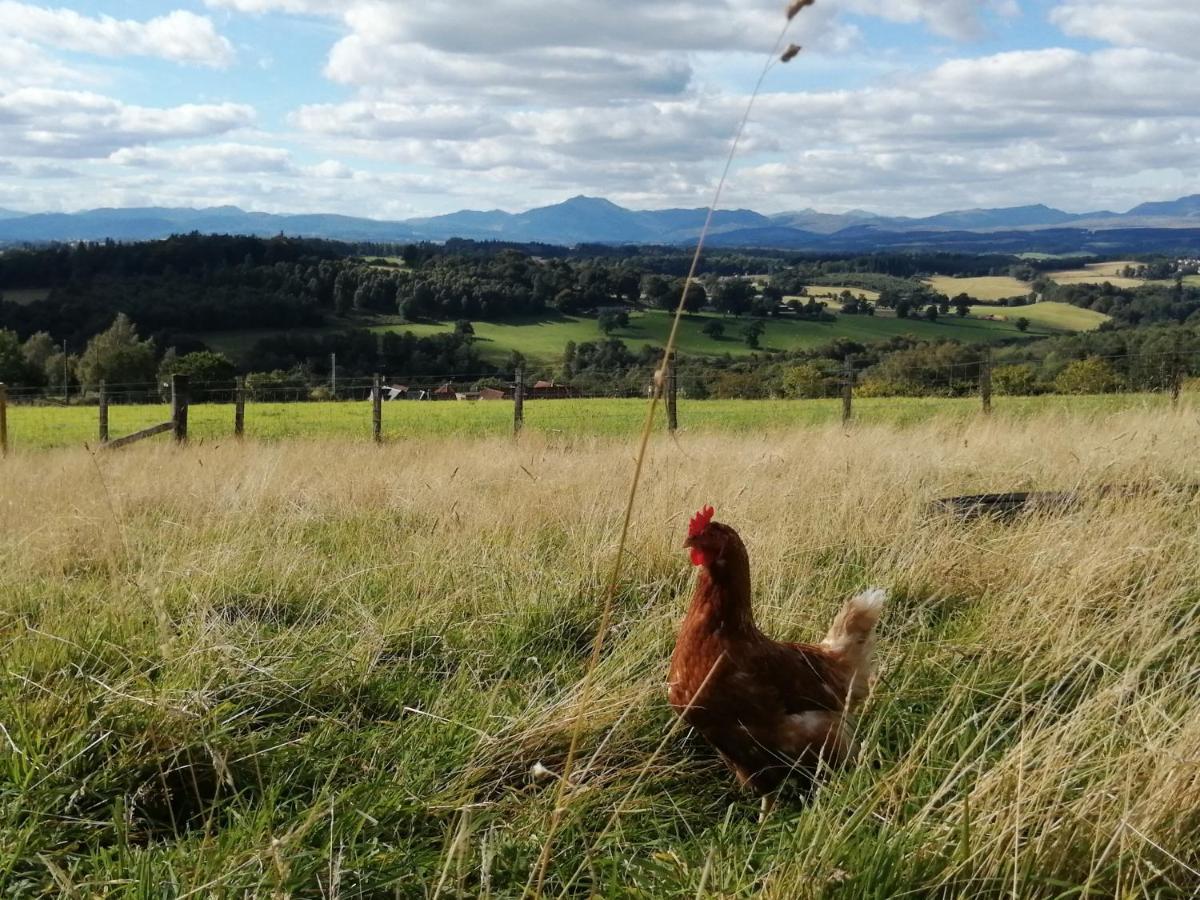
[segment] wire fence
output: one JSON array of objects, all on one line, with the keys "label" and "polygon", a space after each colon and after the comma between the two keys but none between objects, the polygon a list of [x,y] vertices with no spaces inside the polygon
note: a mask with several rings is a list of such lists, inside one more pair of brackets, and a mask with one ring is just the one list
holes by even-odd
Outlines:
[{"label": "wire fence", "polygon": [[1055,379],[1045,379],[1032,364],[993,365],[989,354],[968,362],[868,365],[849,357],[841,366],[798,364],[768,382],[760,372],[670,367],[662,374],[650,368],[631,370],[600,385],[527,380],[519,370],[506,379],[484,371],[440,375],[349,377],[315,387],[299,378],[257,378],[101,384],[62,393],[53,389],[0,388],[0,450],[35,449],[76,445],[117,447],[172,430],[178,440],[239,437],[272,438],[355,436],[382,441],[421,436],[496,436],[531,429],[554,434],[624,434],[636,430],[644,418],[644,402],[660,378],[666,401],[662,427],[670,431],[709,429],[741,430],[855,420],[905,421],[937,407],[963,415],[1000,410],[1098,408],[1143,397],[1178,404],[1190,377],[1200,371],[1200,352],[1169,352],[1096,356],[1062,362]]}]

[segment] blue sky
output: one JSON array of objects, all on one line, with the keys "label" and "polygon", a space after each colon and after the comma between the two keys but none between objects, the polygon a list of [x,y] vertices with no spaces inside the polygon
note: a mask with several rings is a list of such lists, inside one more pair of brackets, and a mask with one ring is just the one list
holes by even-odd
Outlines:
[{"label": "blue sky", "polygon": [[[236,206],[275,212],[331,212],[393,219],[473,208],[523,209],[586,192],[638,208],[705,205],[748,93],[783,21],[782,0],[276,0],[63,0],[56,4],[0,0],[0,207],[28,211],[135,205]],[[819,0],[797,16],[789,36],[807,49],[790,66],[775,65],[767,78],[724,204],[763,210],[864,208],[890,214],[925,214],[952,208],[1047,203],[1077,212],[1200,192],[1200,2],[1182,0]]]}]

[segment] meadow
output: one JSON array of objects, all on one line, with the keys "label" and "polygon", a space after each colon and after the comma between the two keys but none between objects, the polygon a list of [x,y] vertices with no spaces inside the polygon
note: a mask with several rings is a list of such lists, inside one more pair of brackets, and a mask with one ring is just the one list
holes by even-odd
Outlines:
[{"label": "meadow", "polygon": [[1040,329],[1078,332],[1094,330],[1111,318],[1107,315],[1088,309],[1061,302],[1047,301],[1020,307],[972,306],[969,315],[980,317],[993,316],[1011,323],[1023,317],[1029,320],[1033,326]]},{"label": "meadow", "polygon": [[1017,297],[1027,297],[1031,290],[1031,285],[1008,276],[957,277],[945,276],[937,276],[924,281],[935,290],[953,298],[962,292],[978,300],[994,301]]},{"label": "meadow", "polygon": [[1087,265],[1081,269],[1050,272],[1049,277],[1059,284],[1101,284],[1107,282],[1118,288],[1136,288],[1148,283],[1143,279],[1123,277],[1118,273],[1128,266],[1138,264],[1134,261],[1122,260]]},{"label": "meadow", "polygon": [[[841,422],[841,399],[789,400],[691,400],[679,401],[680,430],[684,432],[756,432]],[[246,434],[258,440],[323,439],[370,440],[372,412],[368,401],[246,404]],[[387,441],[453,437],[477,438],[510,434],[513,428],[512,402],[385,403],[382,428]],[[600,398],[574,400],[530,401],[525,404],[525,429],[554,437],[631,436],[639,432],[645,420],[645,403],[638,399]],[[9,408],[9,440],[14,452],[97,445],[98,409],[87,406],[13,406]],[[855,419],[865,423],[907,426],[937,418],[957,421],[976,415],[981,402],[975,398],[883,397],[854,399]],[[1017,418],[1060,412],[1090,412],[1164,408],[1170,401],[1163,395],[1114,394],[1090,396],[995,397],[995,409],[999,415]],[[189,409],[190,438],[202,442],[222,442],[233,436],[234,409],[229,404],[199,403]],[[168,420],[168,405],[110,405],[110,438],[115,439]]]},{"label": "meadow", "polygon": [[[687,315],[681,323],[678,345],[681,354],[745,356],[765,349],[778,350],[812,349],[841,338],[865,342],[879,341],[905,334],[928,340],[943,338],[972,343],[993,343],[1021,337],[1014,324],[946,316],[933,323],[921,318],[900,319],[887,315],[865,316],[838,315],[835,322],[819,322],[782,318],[767,319],[758,351],[746,345],[741,332],[749,320],[724,317],[718,314],[697,313]],[[489,359],[502,360],[514,349],[531,358],[542,360],[560,360],[566,342],[600,341],[606,338],[594,318],[556,316],[530,319],[472,323],[482,354]],[[652,310],[631,314],[629,327],[618,329],[611,334],[635,351],[647,345],[665,346],[672,316],[664,311]],[[374,331],[410,331],[423,336],[453,330],[453,322],[388,325],[375,327]],[[727,333],[716,339],[702,332],[705,325],[715,319],[723,324]]]},{"label": "meadow", "polygon": [[[580,687],[617,538],[632,459],[629,439],[532,433],[512,438],[426,437],[378,447],[347,438],[147,445],[108,455],[73,449],[17,454],[0,463],[0,641],[0,895],[7,897],[520,897],[543,846],[570,729],[581,727],[581,753],[546,878],[546,896],[838,898],[943,897],[1188,897],[1200,881],[1200,507],[1194,493],[1195,408],[1040,412],[1026,417],[937,416],[903,427],[883,423],[663,436],[653,442],[612,624],[587,709]],[[786,797],[764,822],[706,745],[676,723],[664,699],[667,661],[693,576],[680,546],[689,514],[707,502],[748,541],[760,622],[773,635],[795,641],[819,636],[850,592],[877,584],[893,592],[880,632],[878,681],[859,722],[860,765],[828,775],[808,802]],[[1077,488],[1081,506],[1015,520],[962,522],[928,512],[928,501],[951,493]],[[1139,492],[1099,492],[1106,485],[1143,485]]]}]

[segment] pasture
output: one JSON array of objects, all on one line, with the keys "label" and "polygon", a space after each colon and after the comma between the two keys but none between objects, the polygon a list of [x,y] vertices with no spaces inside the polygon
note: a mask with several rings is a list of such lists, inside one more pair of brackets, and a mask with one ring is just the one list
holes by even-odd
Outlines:
[{"label": "pasture", "polygon": [[1110,318],[1106,314],[1065,303],[1049,301],[1018,307],[973,306],[969,314],[977,317],[992,316],[1013,324],[1018,318],[1025,317],[1035,326],[1041,329],[1077,332],[1094,330]]},{"label": "pasture", "polygon": [[1081,269],[1058,271],[1048,273],[1049,277],[1058,284],[1101,284],[1107,282],[1116,287],[1125,288],[1139,287],[1146,283],[1143,279],[1123,277],[1117,273],[1130,265],[1138,265],[1135,261],[1121,260],[1108,262],[1091,264]]},{"label": "pasture", "polygon": [[1017,297],[1027,297],[1031,290],[1031,285],[1008,276],[958,277],[936,276],[924,281],[935,290],[953,299],[960,293],[965,293],[976,300],[994,301]]},{"label": "pasture", "polygon": [[[760,340],[761,349],[788,350],[819,347],[841,337],[866,342],[885,340],[898,335],[912,335],[925,339],[950,338],[972,343],[993,343],[1021,336],[1011,323],[964,320],[946,316],[933,323],[921,318],[898,319],[891,315],[861,316],[837,315],[835,322],[818,322],[789,318],[763,319],[766,329]],[[561,359],[566,342],[600,341],[606,338],[593,317],[547,316],[542,318],[472,323],[483,356],[494,361],[504,360],[515,349],[531,359],[554,361]],[[684,354],[745,356],[757,351],[747,345],[741,333],[750,320],[705,313],[689,314],[682,320],[677,348]],[[621,340],[634,352],[646,345],[664,346],[670,329],[671,313],[655,310],[631,313],[629,326],[616,330],[611,336]],[[437,323],[411,323],[377,326],[375,331],[412,331],[420,336],[453,330],[453,322]],[[722,322],[726,333],[718,339],[704,333],[703,328],[713,319]]]},{"label": "pasture", "polygon": [[[1194,484],[1195,412],[1139,407],[1006,417],[938,416],[904,427],[884,423],[686,435],[653,441],[612,625],[587,709],[579,689],[620,524],[632,459],[629,439],[527,433],[522,439],[423,437],[380,447],[348,439],[140,446],[120,454],[19,453],[0,463],[0,636],[0,896],[520,897],[542,848],[570,730],[581,722],[581,760],[551,857],[546,896],[763,897],[1186,897],[1200,867],[1200,546],[1200,504],[1178,485]],[[678,727],[663,697],[668,658],[694,575],[679,547],[689,514],[707,502],[748,541],[760,624],[777,638],[818,638],[849,592],[878,583],[894,593],[880,631],[878,682],[859,722],[860,766],[829,775],[808,802],[786,797],[763,823],[705,744]],[[1080,507],[1007,522],[964,523],[928,513],[928,501],[951,493],[1067,487],[1083,492]],[[1149,491],[1103,494],[1095,488],[1134,483]]]},{"label": "pasture", "polygon": [[[791,400],[680,400],[680,426],[682,433],[743,433],[825,425],[841,421],[841,399]],[[479,438],[509,435],[514,427],[512,402],[446,402],[386,402],[383,411],[384,440],[399,442],[456,437]],[[371,409],[368,401],[246,404],[246,434],[258,440],[369,440],[371,436]],[[601,398],[526,402],[524,429],[556,439],[609,436],[633,437],[644,424],[645,403],[637,399]],[[9,440],[14,452],[96,445],[98,414],[95,406],[13,406],[9,408]],[[980,403],[977,398],[882,397],[854,399],[855,418],[864,423],[910,426],[935,418],[958,421],[977,415]],[[1160,409],[1170,402],[1161,395],[1112,394],[1092,396],[997,397],[994,402],[998,415],[1019,418],[1052,413]],[[194,441],[218,443],[232,439],[234,414],[232,405],[199,403],[190,408],[190,435]],[[110,437],[116,439],[169,419],[167,405],[110,405]]]}]

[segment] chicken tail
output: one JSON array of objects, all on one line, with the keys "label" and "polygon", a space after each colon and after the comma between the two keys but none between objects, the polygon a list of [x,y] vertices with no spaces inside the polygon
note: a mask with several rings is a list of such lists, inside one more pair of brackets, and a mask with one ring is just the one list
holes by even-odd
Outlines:
[{"label": "chicken tail", "polygon": [[849,600],[835,619],[823,643],[828,650],[861,657],[861,662],[868,663],[873,647],[874,630],[881,616],[888,594],[886,590],[879,588],[872,588],[857,595]]}]

